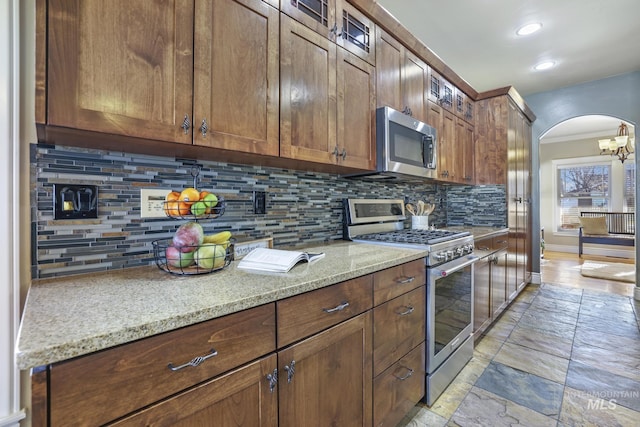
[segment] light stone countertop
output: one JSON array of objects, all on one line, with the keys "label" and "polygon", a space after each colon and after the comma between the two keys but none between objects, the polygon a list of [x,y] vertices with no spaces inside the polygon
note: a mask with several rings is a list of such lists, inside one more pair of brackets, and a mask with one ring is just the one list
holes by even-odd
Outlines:
[{"label": "light stone countertop", "polygon": [[337,283],[425,257],[427,251],[340,241],[342,242],[304,249],[310,252],[325,252],[326,257],[312,264],[299,264],[288,273],[255,273],[237,269],[237,260],[222,271],[204,275],[176,276],[152,266],[34,281],[30,287],[24,309],[16,347],[17,366],[22,370],[65,360],[253,307]]}]

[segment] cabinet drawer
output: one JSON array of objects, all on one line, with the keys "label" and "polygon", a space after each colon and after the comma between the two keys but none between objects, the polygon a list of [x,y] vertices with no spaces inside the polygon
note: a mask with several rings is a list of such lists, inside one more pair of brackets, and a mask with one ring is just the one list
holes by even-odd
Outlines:
[{"label": "cabinet drawer", "polygon": [[379,305],[389,300],[405,293],[420,286],[425,285],[426,281],[426,273],[424,260],[420,259],[415,261],[374,273],[374,305]]},{"label": "cabinet drawer", "polygon": [[[50,374],[51,426],[102,424],[185,389],[275,350],[275,303],[250,309],[162,334],[51,366]],[[191,361],[195,365],[172,371],[169,366],[176,368]],[[217,354],[199,362],[194,358],[211,355],[214,350]]]},{"label": "cabinet drawer", "polygon": [[379,374],[425,339],[426,285],[419,288],[374,308],[374,376]]},{"label": "cabinet drawer", "polygon": [[288,298],[277,302],[277,343],[279,348],[320,331],[368,310],[372,307],[372,275],[367,275],[324,288]]},{"label": "cabinet drawer", "polygon": [[238,425],[238,421],[242,420],[243,425],[259,427],[277,427],[277,391],[271,391],[269,383],[266,379],[267,375],[272,374],[276,368],[276,354],[264,358],[226,374],[204,383],[134,414],[113,424],[118,427],[197,425],[205,426],[209,425],[226,426]]},{"label": "cabinet drawer", "polygon": [[400,421],[420,400],[424,396],[425,388],[425,346],[424,342],[374,379],[374,426],[396,426]]}]

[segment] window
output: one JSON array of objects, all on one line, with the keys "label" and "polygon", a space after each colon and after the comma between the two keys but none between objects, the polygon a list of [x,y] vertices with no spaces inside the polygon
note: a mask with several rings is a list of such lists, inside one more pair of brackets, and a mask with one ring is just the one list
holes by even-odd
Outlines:
[{"label": "window", "polygon": [[635,211],[635,162],[631,161],[623,164],[617,160],[604,159],[600,157],[588,157],[584,158],[554,160],[555,179],[554,188],[555,211],[554,218],[556,231],[576,233],[580,226],[579,219],[581,211],[616,211],[631,212]]},{"label": "window", "polygon": [[635,164],[634,160],[624,164],[624,199],[623,212],[635,212],[635,181],[636,177],[635,168]]}]

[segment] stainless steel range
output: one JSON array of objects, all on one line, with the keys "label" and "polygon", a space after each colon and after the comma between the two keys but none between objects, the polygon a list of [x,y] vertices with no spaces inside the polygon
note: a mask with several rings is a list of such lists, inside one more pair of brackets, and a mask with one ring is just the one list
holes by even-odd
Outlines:
[{"label": "stainless steel range", "polygon": [[427,282],[426,321],[426,345],[427,349],[426,368],[426,394],[424,400],[430,407],[439,396],[472,357],[473,353],[473,340],[471,339],[473,314],[473,265],[479,258],[473,254],[474,245],[473,236],[468,232],[460,232],[443,229],[413,230],[404,227],[405,215],[404,201],[400,199],[344,199],[343,204],[344,209],[343,224],[343,238],[357,242],[423,249],[428,252],[425,262]]}]

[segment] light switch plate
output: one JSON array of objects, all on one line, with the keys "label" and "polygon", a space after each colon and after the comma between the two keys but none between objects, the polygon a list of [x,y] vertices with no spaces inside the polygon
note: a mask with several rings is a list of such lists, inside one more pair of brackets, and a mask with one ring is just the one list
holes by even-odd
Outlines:
[{"label": "light switch plate", "polygon": [[141,218],[168,218],[164,211],[164,204],[166,196],[171,190],[169,189],[140,189],[140,196],[141,203],[140,208],[140,214]]}]

